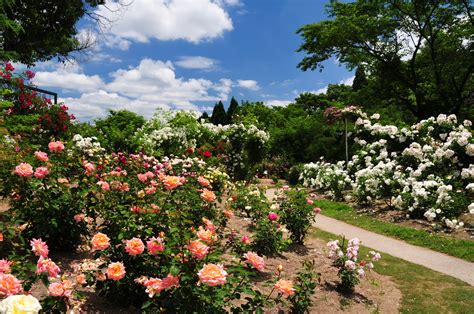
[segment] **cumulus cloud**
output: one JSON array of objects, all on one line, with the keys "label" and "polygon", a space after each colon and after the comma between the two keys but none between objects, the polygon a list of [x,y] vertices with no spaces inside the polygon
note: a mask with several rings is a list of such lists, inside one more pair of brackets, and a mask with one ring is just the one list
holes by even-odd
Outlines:
[{"label": "cumulus cloud", "polygon": [[181,56],[178,61],[173,62],[177,66],[188,69],[193,69],[212,70],[216,69],[218,61],[217,60],[201,56]]},{"label": "cumulus cloud", "polygon": [[[196,43],[221,37],[225,32],[233,29],[232,21],[221,2],[210,0],[137,0],[126,6],[122,7],[117,3],[111,2],[107,7],[99,6],[95,12],[106,19],[112,21],[109,28],[106,32],[123,40],[129,40],[143,43],[147,42],[151,39],[164,40],[185,40],[194,43]],[[237,4],[239,1],[231,0],[226,0],[227,4]]]},{"label": "cumulus cloud", "polygon": [[264,101],[265,105],[271,107],[282,107],[286,106],[292,102],[293,101],[285,100],[267,100],[269,101]]},{"label": "cumulus cloud", "polygon": [[[355,76],[351,76],[351,77],[346,78],[342,80],[340,80],[338,84],[346,85],[351,86],[352,86]],[[323,94],[327,92],[328,86],[326,86],[324,87],[314,91],[310,91],[310,93],[319,94]]]},{"label": "cumulus cloud", "polygon": [[249,89],[252,90],[258,90],[261,88],[258,86],[258,82],[254,80],[237,80],[237,82],[236,86],[243,88]]},{"label": "cumulus cloud", "polygon": [[232,80],[225,78],[215,81],[199,78],[185,78],[176,76],[173,64],[169,61],[142,59],[138,65],[124,69],[120,69],[109,74],[109,81],[107,82],[97,75],[89,76],[83,73],[80,67],[76,66],[66,69],[58,68],[49,72],[43,71],[37,73],[38,85],[42,87],[58,87],[79,93],[79,97],[71,97],[60,99],[68,104],[71,111],[81,120],[89,120],[106,115],[109,109],[128,109],[148,117],[152,115],[157,107],[175,109],[196,110],[200,108],[193,102],[213,102],[221,100],[226,101],[234,84]]}]

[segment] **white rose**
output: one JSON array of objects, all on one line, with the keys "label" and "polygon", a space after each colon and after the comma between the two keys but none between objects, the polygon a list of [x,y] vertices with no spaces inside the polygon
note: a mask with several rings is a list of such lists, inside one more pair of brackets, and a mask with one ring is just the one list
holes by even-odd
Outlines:
[{"label": "white rose", "polygon": [[22,313],[31,314],[38,313],[42,308],[38,300],[34,297],[30,295],[14,295],[7,298],[0,302],[0,313],[5,314]]}]

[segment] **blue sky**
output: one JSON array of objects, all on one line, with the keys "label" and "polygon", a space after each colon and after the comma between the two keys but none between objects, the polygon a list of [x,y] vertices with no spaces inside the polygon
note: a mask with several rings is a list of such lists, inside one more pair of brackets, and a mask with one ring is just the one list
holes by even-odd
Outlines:
[{"label": "blue sky", "polygon": [[174,109],[211,110],[215,102],[221,100],[227,105],[232,95],[238,100],[263,101],[269,105],[285,105],[303,91],[320,92],[330,83],[350,83],[353,75],[334,60],[328,61],[323,72],[315,71],[303,72],[296,67],[304,54],[296,52],[302,41],[296,31],[301,25],[317,22],[326,18],[324,4],[328,1],[306,0],[136,0],[130,5],[111,12],[102,7],[95,12],[106,17],[101,28],[85,18],[78,26],[80,40],[94,41],[94,45],[86,55],[81,55],[78,62],[61,66],[51,61],[37,65],[35,83],[39,86],[59,93],[60,97],[83,122],[106,115],[107,109],[128,109],[150,117],[157,107]]}]

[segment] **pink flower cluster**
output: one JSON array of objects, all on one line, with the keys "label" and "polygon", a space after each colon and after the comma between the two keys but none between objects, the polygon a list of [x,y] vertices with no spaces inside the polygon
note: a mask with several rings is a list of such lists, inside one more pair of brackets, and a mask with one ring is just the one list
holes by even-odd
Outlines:
[{"label": "pink flower cluster", "polygon": [[145,278],[147,277],[136,279],[135,281],[141,284],[146,287],[146,291],[151,299],[155,295],[160,294],[164,290],[169,289],[173,287],[179,287],[179,277],[169,274],[164,279],[156,278]]}]

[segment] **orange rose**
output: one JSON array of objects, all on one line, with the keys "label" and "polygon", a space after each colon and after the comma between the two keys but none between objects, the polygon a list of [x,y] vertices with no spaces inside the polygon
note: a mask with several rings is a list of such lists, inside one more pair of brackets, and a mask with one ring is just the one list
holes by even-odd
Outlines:
[{"label": "orange rose", "polygon": [[109,246],[110,248],[110,240],[108,236],[102,233],[98,233],[94,235],[91,241],[93,250],[103,250],[108,248]]},{"label": "orange rose", "polygon": [[26,163],[20,163],[15,169],[15,174],[16,174],[23,177],[28,177],[32,176],[33,172],[33,168],[30,164]]},{"label": "orange rose", "polygon": [[117,281],[123,278],[125,275],[126,274],[124,265],[120,262],[115,262],[110,264],[109,263],[107,270],[107,278],[113,280]]},{"label": "orange rose", "polygon": [[133,256],[141,254],[144,250],[145,248],[144,244],[141,239],[137,238],[133,238],[131,239],[126,241],[126,247],[125,249],[129,255]]},{"label": "orange rose", "polygon": [[274,286],[275,289],[281,294],[287,297],[288,296],[293,295],[295,292],[295,288],[294,290],[292,281],[288,280],[280,279]]},{"label": "orange rose", "polygon": [[216,196],[213,191],[207,190],[208,189],[203,189],[203,192],[200,194],[201,198],[202,198],[209,202],[212,202],[216,200]]},{"label": "orange rose", "polygon": [[200,240],[193,240],[195,241],[190,241],[189,245],[187,246],[188,250],[192,253],[193,256],[200,260],[204,258],[208,253],[209,251],[209,247],[201,242]]},{"label": "orange rose", "polygon": [[201,225],[197,233],[198,238],[203,241],[210,244],[216,240],[216,234],[212,230],[206,229],[204,229]]},{"label": "orange rose", "polygon": [[255,268],[260,271],[263,271],[265,267],[265,263],[263,258],[257,255],[256,253],[250,251],[244,254],[244,258],[246,258],[246,263],[250,264]]},{"label": "orange rose", "polygon": [[166,189],[170,190],[182,185],[182,178],[178,176],[165,176],[163,180],[163,183]]},{"label": "orange rose", "polygon": [[210,286],[214,286],[221,285],[225,284],[227,275],[228,275],[224,268],[222,264],[205,264],[202,269],[198,272],[199,279],[199,283],[203,283]]}]

